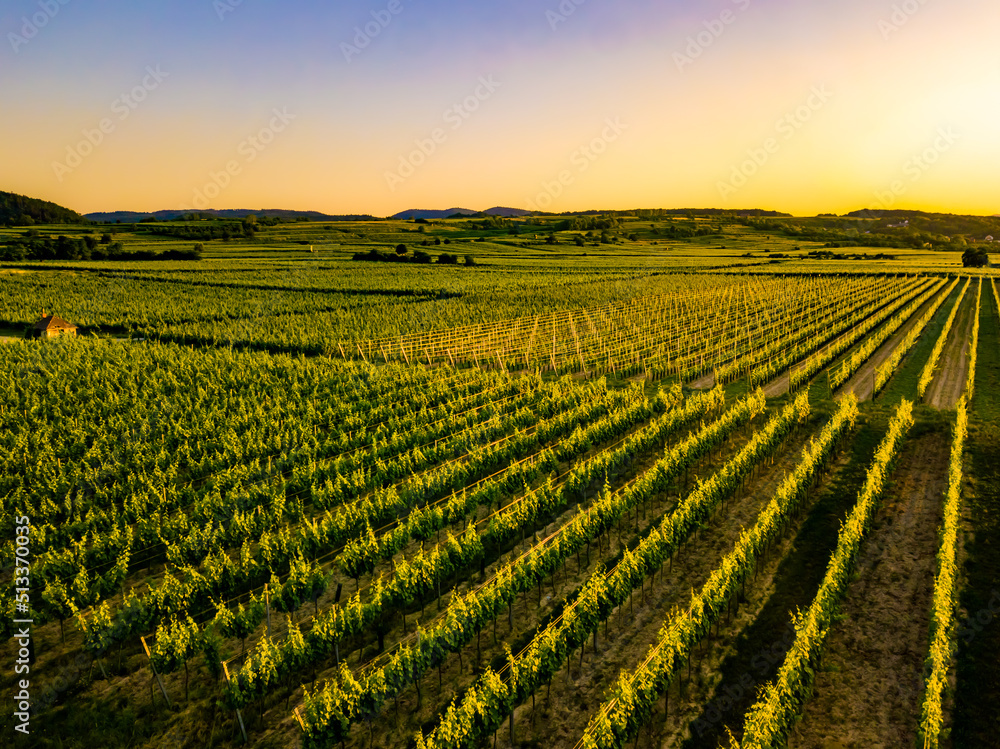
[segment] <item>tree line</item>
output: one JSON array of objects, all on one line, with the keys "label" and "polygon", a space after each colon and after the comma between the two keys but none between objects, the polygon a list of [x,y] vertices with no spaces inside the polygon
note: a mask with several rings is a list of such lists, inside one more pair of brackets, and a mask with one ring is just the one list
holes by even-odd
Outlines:
[{"label": "tree line", "polygon": [[72,261],[89,260],[135,261],[144,260],[200,260],[203,247],[199,244],[190,249],[179,249],[156,252],[148,250],[127,251],[121,241],[112,241],[111,234],[105,233],[100,238],[90,235],[76,237],[41,235],[35,230],[29,230],[24,236],[10,240],[0,245],[0,260],[11,261],[33,261],[56,260]]}]

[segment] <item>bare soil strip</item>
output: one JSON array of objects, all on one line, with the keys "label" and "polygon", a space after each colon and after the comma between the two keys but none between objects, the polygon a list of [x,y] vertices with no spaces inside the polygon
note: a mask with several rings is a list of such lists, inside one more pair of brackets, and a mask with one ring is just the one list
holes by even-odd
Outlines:
[{"label": "bare soil strip", "polygon": [[965,387],[968,370],[972,330],[974,322],[976,299],[974,290],[971,286],[949,334],[949,338],[942,352],[937,371],[925,394],[925,402],[938,409],[954,409]]},{"label": "bare soil strip", "polygon": [[971,429],[965,468],[973,477],[963,491],[964,583],[956,635],[958,646],[952,736],[954,749],[970,749],[995,745],[1000,735],[1000,669],[997,665],[1000,661],[1000,513],[996,512],[1000,504],[1000,422],[980,422]]},{"label": "bare soil strip", "polygon": [[[501,614],[494,628],[484,628],[479,643],[474,639],[459,656],[449,655],[439,669],[431,668],[421,680],[421,694],[409,686],[368,725],[355,726],[347,747],[406,747],[417,731],[430,731],[453,698],[458,700],[489,663],[497,671],[505,664],[504,644],[517,654],[537,631],[561,611],[562,598],[574,592],[603,563],[611,567],[625,548],[637,546],[636,526],[645,527],[676,506],[677,491],[663,495],[651,512],[642,512],[642,520],[623,518],[621,533],[612,531],[605,540],[603,554],[595,546],[577,560],[569,559],[556,574],[544,582],[540,593],[536,588],[517,598],[509,619]],[[604,700],[604,691],[622,669],[640,662],[666,616],[667,597],[676,602],[691,594],[688,574],[675,558],[673,574],[657,578],[654,597],[646,583],[644,597],[636,590],[633,615],[626,604],[622,613],[622,628],[619,634],[617,613],[609,620],[607,638],[602,626],[597,643],[607,666],[592,662],[592,646],[589,642],[582,677],[578,654],[573,662],[571,687],[565,686],[565,669],[553,680],[550,702],[546,702],[544,689],[536,696],[535,731],[559,729],[552,745],[560,746],[567,735],[579,736],[592,710]],[[286,693],[276,690],[265,707],[263,719],[250,715],[252,738],[270,746],[301,746],[302,733],[285,703]],[[752,486],[775,486],[783,473],[796,460],[811,430],[801,429],[788,438],[784,452],[752,482]],[[699,476],[706,478],[741,448],[762,422],[758,420],[732,437],[721,451],[705,458],[689,475],[688,490]],[[704,547],[693,541],[682,554],[687,565],[707,578],[715,564],[709,550],[721,544],[715,533],[704,533]],[[749,483],[746,498],[729,506],[717,522],[727,523],[732,511],[738,523],[755,514],[774,488],[752,492]],[[533,736],[530,701],[514,714],[518,742]],[[612,490],[648,467],[656,458],[648,456],[609,478]],[[376,656],[375,642],[371,642],[345,659],[352,668]],[[539,539],[551,534],[577,511],[572,507],[539,531]],[[439,612],[432,601],[421,614],[408,617],[408,632],[413,633],[415,618],[425,624]],[[479,574],[465,576],[456,589],[461,594],[479,583]],[[319,681],[335,678],[336,670],[327,662],[318,673]],[[385,640],[393,643],[403,635],[397,618]],[[302,690],[293,686],[288,696],[291,707],[302,701]],[[555,717],[562,719],[566,712],[572,719],[563,724],[547,725]],[[227,736],[234,718],[230,713],[225,719]],[[301,675],[307,687],[312,673]],[[542,713],[551,706],[558,715]],[[445,606],[452,595],[446,594],[441,604]],[[522,552],[532,543],[530,534],[527,539]],[[507,731],[500,731],[500,747],[502,743]],[[736,524],[730,544],[740,529]],[[234,742],[225,746],[238,746],[239,733]],[[563,704],[572,693],[574,702]],[[567,710],[572,703],[583,708]],[[496,568],[488,564],[487,576]]]},{"label": "bare soil strip", "polygon": [[709,390],[715,386],[715,372],[713,371],[704,375],[690,383],[689,388],[697,390]]},{"label": "bare soil strip", "polygon": [[[862,321],[859,321],[815,351],[807,354],[800,360],[794,363],[784,372],[779,374],[763,388],[766,397],[770,398],[779,397],[789,392],[791,376],[795,372],[805,367],[812,358],[818,353],[826,351],[837,344],[842,340],[850,336]],[[879,310],[890,304],[898,297],[894,297],[885,301],[882,307],[871,314],[877,314]],[[878,329],[889,321],[885,320],[874,329]],[[893,319],[890,315],[889,320]]]},{"label": "bare soil strip", "polygon": [[945,429],[941,429],[910,440],[894,473],[893,486],[859,558],[857,577],[850,587],[842,612],[846,619],[833,626],[825,646],[822,669],[816,673],[813,697],[806,705],[802,719],[790,736],[789,749],[900,747],[915,746],[923,687],[922,668],[926,653],[942,495],[947,487],[949,440]]},{"label": "bare soil strip", "polygon": [[[69,705],[92,704],[98,713],[107,704],[129,705],[140,717],[141,735],[164,747],[204,747],[206,738],[198,735],[196,726],[217,725],[207,739],[215,746],[243,745],[234,713],[217,709],[216,702],[223,694],[220,681],[209,673],[201,656],[191,659],[190,700],[184,701],[184,672],[161,675],[174,709],[167,710],[158,687],[154,686],[148,660],[138,641],[130,639],[120,655],[113,651],[102,662],[111,679],[104,679],[82,647],[82,633],[72,620],[66,623],[66,645],[61,643],[59,624],[51,621],[33,632],[38,660],[33,669],[39,673],[55,674],[61,701],[58,710],[69,713]],[[277,688],[269,695],[261,712],[254,705],[243,712],[252,743],[274,741],[275,746],[301,746],[302,733],[290,710],[303,699],[297,680],[285,689]],[[556,599],[544,601],[540,609],[530,594],[513,610],[515,632],[507,637],[513,644],[521,631],[552,613]],[[417,620],[426,624],[439,614],[439,606],[432,600],[423,607],[409,607],[405,633],[398,614],[387,629],[385,643],[392,644],[413,631]],[[375,632],[362,643],[343,643],[341,658],[354,669],[378,655]],[[706,457],[691,469],[691,481],[713,469],[713,458],[724,460],[745,443],[753,429],[751,425],[729,439],[719,455]],[[636,458],[632,466],[622,466],[608,477],[614,489],[655,463],[662,446]],[[160,584],[167,568],[163,560],[152,563],[152,575],[143,569],[134,572],[126,588],[144,589],[146,584]],[[435,704],[437,680],[431,670],[424,679],[422,720],[429,720],[448,704],[444,701],[429,713],[429,704]],[[53,731],[46,737],[55,741],[66,737],[65,719],[52,717],[39,732]],[[421,724],[416,721],[405,733],[381,741],[376,735],[375,746],[403,746]],[[273,639],[280,642],[289,632],[285,615],[272,610]],[[503,650],[492,645],[492,632],[484,631],[482,639],[483,665]],[[292,613],[292,621],[306,629],[316,607],[306,604]],[[480,575],[463,573],[454,589],[463,594],[480,583]],[[560,572],[559,597],[572,591],[580,581],[572,574]],[[577,511],[572,506],[547,525],[540,538],[550,534]],[[334,605],[337,585],[333,583],[318,601],[319,611]],[[247,654],[266,636],[266,627],[260,626],[245,642]],[[335,678],[337,672],[332,663],[318,663],[319,680]],[[240,643],[223,642],[221,657],[234,656],[240,651]],[[487,577],[508,560],[507,554],[486,566]],[[445,678],[444,687],[450,698],[462,686]],[[443,583],[442,608],[454,594],[446,579]],[[344,583],[343,599],[355,593],[354,581]],[[368,732],[357,728],[358,744],[367,746]],[[497,632],[502,644],[507,624],[501,616]],[[686,432],[667,438],[664,447],[683,439]],[[674,497],[665,497],[659,512],[673,506]],[[586,457],[595,455],[609,445],[594,445]],[[530,536],[514,550],[526,551],[532,542]],[[394,725],[391,712],[382,716],[391,730]],[[465,655],[464,672],[476,673]],[[308,684],[312,677],[312,668],[300,678]],[[601,557],[594,548],[592,572]],[[371,573],[360,581],[364,589],[370,584]],[[576,573],[576,565],[570,561],[563,569]],[[121,595],[109,599],[115,607],[122,603]],[[241,664],[238,658],[229,665],[230,673]],[[421,544],[415,542],[406,547],[407,555]],[[109,741],[109,745],[126,745],[128,735],[119,742]],[[5,644],[10,658],[15,640]],[[387,563],[375,571],[375,576],[388,570]],[[630,541],[626,531],[616,543]],[[465,649],[475,658],[476,646]],[[461,530],[458,524],[449,528],[453,533]],[[39,691],[49,688],[48,683],[39,685]],[[75,721],[78,708],[71,709]],[[65,678],[72,682],[59,687]],[[646,424],[630,429],[630,434]]]},{"label": "bare soil strip", "polygon": [[[677,608],[688,605],[692,591],[700,589],[737,540],[743,528],[751,526],[786,474],[800,460],[802,448],[814,427],[800,429],[789,437],[773,464],[761,464],[759,474],[732,500],[686,546],[671,565],[665,566],[662,579],[658,575],[652,592],[647,582],[644,597],[637,590],[634,597],[634,616],[627,603],[608,619],[606,637],[604,625],[599,629],[597,655],[588,641],[582,664],[578,653],[570,657],[571,673],[568,679],[565,667],[553,681],[549,699],[543,689],[536,697],[536,706],[533,712],[530,701],[515,711],[515,746],[573,747],[582,735],[591,717],[604,701],[622,669],[632,669],[644,660],[664,623]],[[497,747],[512,747],[507,731],[501,731]],[[732,639],[737,632],[731,631],[724,639]]]},{"label": "bare soil strip", "polygon": [[[871,400],[874,387],[874,377],[877,367],[887,360],[909,331],[913,329],[921,318],[937,299],[939,295],[935,295],[923,305],[880,347],[838,391],[838,394],[854,391],[859,401]],[[948,293],[948,287],[944,286],[937,294]]]},{"label": "bare soil strip", "polygon": [[[659,733],[659,743],[640,743],[644,746],[667,746],[688,749],[714,749],[728,745],[727,729],[740,739],[745,711],[754,703],[759,689],[773,679],[795,637],[789,613],[809,606],[823,578],[830,555],[836,545],[841,522],[854,505],[876,447],[884,431],[885,423],[874,423],[861,416],[856,433],[844,444],[844,452],[828,466],[826,475],[808,493],[809,500],[789,530],[789,534],[760,565],[758,579],[747,585],[745,605],[740,607],[740,617],[730,626],[721,627],[721,637],[713,642],[701,668],[695,670],[694,680],[685,684],[683,705],[678,705],[678,690],[673,688],[669,706],[671,718]],[[652,719],[657,727],[663,725],[662,707]]]}]

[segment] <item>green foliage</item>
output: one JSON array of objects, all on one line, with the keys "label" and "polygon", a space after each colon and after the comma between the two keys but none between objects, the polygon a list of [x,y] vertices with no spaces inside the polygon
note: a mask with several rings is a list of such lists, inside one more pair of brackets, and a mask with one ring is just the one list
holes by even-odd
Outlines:
[{"label": "green foliage", "polygon": [[874,520],[874,516],[894,462],[913,422],[911,402],[903,400],[889,426],[888,432],[877,450],[856,505],[843,524],[823,581],[812,604],[805,613],[795,618],[796,637],[774,681],[763,690],[758,700],[747,712],[742,742],[733,742],[733,746],[742,749],[763,749],[784,743],[803,703],[810,692],[814,675],[826,636],[851,579],[861,545]]},{"label": "green foliage", "polygon": [[984,249],[977,247],[970,247],[962,253],[962,262],[964,267],[977,268],[987,267],[990,263],[990,259],[988,254]]},{"label": "green foliage", "polygon": [[876,368],[876,374],[873,393],[877,393],[886,385],[904,357],[913,347],[926,327],[959,282],[957,278],[949,288],[937,296],[925,313],[921,316],[899,344],[893,350],[890,356]]},{"label": "green foliage", "polygon": [[79,237],[40,235],[36,232],[33,236],[27,235],[23,238],[9,240],[0,246],[0,260],[33,261],[57,260],[64,261],[96,260],[125,261],[179,261],[200,259],[201,254],[198,250],[174,249],[159,252],[147,250],[126,250],[121,241],[112,242],[108,234],[103,235],[108,241],[99,241],[89,234]]},{"label": "green foliage", "polygon": [[944,716],[943,701],[949,678],[949,672],[957,646],[956,639],[956,612],[958,596],[957,583],[959,576],[957,561],[958,532],[961,518],[962,466],[964,446],[968,430],[966,399],[963,395],[958,404],[948,471],[949,481],[944,504],[942,528],[937,556],[937,570],[932,601],[930,644],[927,661],[930,667],[922,703],[919,733],[922,745],[928,749],[937,749],[943,736]]},{"label": "green foliage", "polygon": [[9,224],[15,226],[30,226],[36,224],[83,224],[87,223],[82,215],[51,202],[36,199],[12,193],[0,191],[0,224]]},{"label": "green foliage", "polygon": [[[873,334],[864,339],[864,343],[851,354],[835,371],[831,372],[830,383],[832,389],[837,389],[850,378],[879,347],[895,333],[898,329],[945,285],[945,280],[939,280]],[[884,385],[894,368],[884,370],[881,385]],[[934,310],[947,298],[947,294],[943,294],[938,297]],[[925,316],[924,324],[931,319]]]}]

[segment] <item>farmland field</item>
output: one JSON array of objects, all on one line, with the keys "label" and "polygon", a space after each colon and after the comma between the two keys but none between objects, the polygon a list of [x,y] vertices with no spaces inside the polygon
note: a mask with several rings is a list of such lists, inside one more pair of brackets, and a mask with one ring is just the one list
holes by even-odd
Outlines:
[{"label": "farmland field", "polygon": [[[816,258],[820,246],[699,217],[681,240],[671,221],[628,219],[611,228],[614,243],[553,225],[485,233],[469,221],[278,224],[249,243],[209,242],[202,261],[0,262],[0,483],[5,657],[30,672],[34,747],[620,747],[987,747],[1000,735],[1000,575],[997,458],[1000,411],[1000,297],[995,268],[967,270],[953,251],[893,250],[893,259]],[[353,254],[402,244],[457,255],[454,265],[353,261]],[[44,308],[80,326],[80,336],[43,341],[22,338]],[[127,242],[171,250],[180,241],[121,230]],[[5,671],[2,694],[16,704],[20,677]]]}]

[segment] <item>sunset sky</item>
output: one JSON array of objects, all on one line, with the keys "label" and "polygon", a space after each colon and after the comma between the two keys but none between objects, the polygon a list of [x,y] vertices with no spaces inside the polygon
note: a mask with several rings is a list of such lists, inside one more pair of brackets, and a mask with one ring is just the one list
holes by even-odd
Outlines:
[{"label": "sunset sky", "polygon": [[553,210],[689,207],[768,208],[804,215],[879,206],[980,214],[1000,214],[1000,5],[994,0],[718,0],[679,3],[660,0],[380,0],[368,1],[268,0],[5,0],[0,8],[0,189],[51,200],[82,212],[181,208],[282,208],[385,216],[407,208],[487,208],[498,205]]}]

